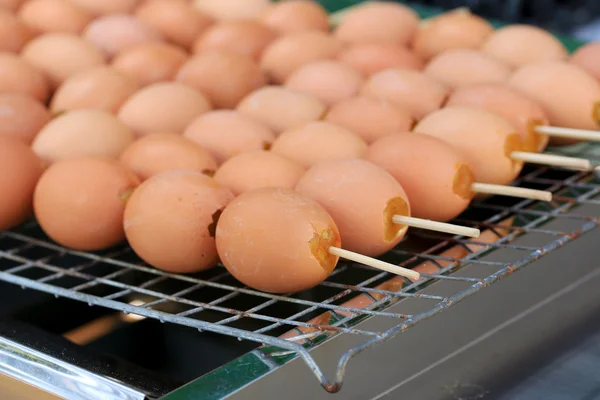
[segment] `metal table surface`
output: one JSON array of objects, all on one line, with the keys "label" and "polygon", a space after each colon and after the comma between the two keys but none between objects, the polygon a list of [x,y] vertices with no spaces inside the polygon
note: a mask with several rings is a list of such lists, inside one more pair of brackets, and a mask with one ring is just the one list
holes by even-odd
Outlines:
[{"label": "metal table surface", "polygon": [[[276,398],[279,393],[286,393],[287,400],[340,398],[347,399],[512,399],[590,400],[598,397],[600,378],[596,372],[600,364],[598,341],[600,337],[600,320],[596,317],[600,311],[600,264],[597,247],[600,242],[600,229],[595,229],[523,270],[431,319],[425,321],[403,333],[396,339],[360,355],[348,368],[347,378],[341,391],[334,395],[324,392],[300,360],[295,360],[232,394],[228,399]],[[341,336],[325,343],[310,353],[329,371],[333,370],[340,349],[346,348],[351,337]],[[595,354],[580,355],[574,345],[587,350],[595,349]],[[588,340],[582,341],[589,331],[593,334]],[[447,281],[434,285],[450,285]]]}]

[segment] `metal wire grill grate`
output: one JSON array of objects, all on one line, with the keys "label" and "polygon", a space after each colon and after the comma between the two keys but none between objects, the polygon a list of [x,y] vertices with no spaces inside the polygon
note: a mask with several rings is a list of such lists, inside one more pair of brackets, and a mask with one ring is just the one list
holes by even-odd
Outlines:
[{"label": "metal wire grill grate", "polygon": [[[125,312],[249,340],[300,354],[327,390],[336,391],[341,385],[345,365],[352,356],[379,341],[387,339],[416,323],[439,312],[597,226],[600,214],[600,179],[591,173],[538,168],[525,170],[516,184],[525,187],[550,190],[555,193],[555,200],[550,203],[493,198],[474,204],[457,221],[495,234],[495,240],[488,242],[413,230],[399,246],[382,258],[407,267],[426,263],[434,273],[423,274],[424,279],[418,282],[401,281],[398,277],[355,264],[341,263],[326,281],[308,292],[283,295],[272,295],[244,287],[220,267],[195,275],[170,274],[144,265],[126,245],[97,253],[86,253],[65,249],[49,241],[34,221],[14,230],[0,233],[0,279],[28,288]],[[306,350],[325,337],[338,333],[363,336],[365,340],[360,347],[349,350],[341,359],[335,381],[329,382]],[[583,145],[564,152],[600,161],[600,146]],[[391,312],[387,308],[403,299],[422,304],[420,313]],[[366,318],[384,318],[390,321],[390,328],[384,331],[373,331],[356,324]],[[452,283],[453,292],[437,293],[435,282]],[[537,238],[530,244],[514,240],[525,235]],[[359,295],[366,301],[348,303]],[[557,220],[568,230],[554,228]],[[450,249],[456,252],[439,254]]]}]

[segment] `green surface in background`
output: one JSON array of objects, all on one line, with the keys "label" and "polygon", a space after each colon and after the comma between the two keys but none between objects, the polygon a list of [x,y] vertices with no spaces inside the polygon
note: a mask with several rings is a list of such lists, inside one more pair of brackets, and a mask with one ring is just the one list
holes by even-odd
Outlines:
[{"label": "green surface in background", "polygon": [[[221,399],[257,379],[269,372],[271,368],[253,352],[251,352],[209,373],[173,392],[163,397],[163,400],[214,400]],[[361,3],[361,0],[318,0],[330,13]],[[422,18],[427,18],[438,14],[443,11],[442,9],[413,4],[399,1],[401,3],[409,4]],[[571,52],[581,46],[584,42],[562,35],[556,35]],[[273,364],[282,365],[295,357],[287,356],[280,359],[273,358]],[[490,21],[494,26],[499,27],[505,24],[498,21]]]}]

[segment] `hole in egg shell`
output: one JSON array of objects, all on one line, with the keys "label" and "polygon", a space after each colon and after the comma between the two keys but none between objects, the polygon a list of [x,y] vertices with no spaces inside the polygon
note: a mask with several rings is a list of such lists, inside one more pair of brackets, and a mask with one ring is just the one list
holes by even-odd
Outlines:
[{"label": "hole in egg shell", "polygon": [[340,234],[330,228],[323,229],[319,230],[313,225],[314,234],[312,239],[308,243],[311,253],[319,263],[319,264],[328,275],[333,271],[339,258],[329,252],[330,246],[339,247],[341,243]]},{"label": "hole in egg shell", "polygon": [[453,182],[452,191],[456,194],[463,199],[468,201],[472,200],[475,195],[471,188],[475,180],[474,174],[469,166],[464,164],[457,164],[455,167],[456,173],[454,177]]},{"label": "hole in egg shell", "polygon": [[270,142],[264,141],[262,147],[262,149],[266,151],[270,151],[272,147],[272,143]]},{"label": "hole in egg shell", "polygon": [[209,177],[213,178],[216,172],[215,170],[209,169],[205,169],[201,171],[201,173]]},{"label": "hole in egg shell", "polygon": [[216,230],[218,222],[219,219],[223,211],[223,209],[219,209],[212,214],[211,219],[212,217],[212,221],[208,226],[208,231],[211,238],[215,238],[216,234]]},{"label": "hole in egg shell", "polygon": [[524,151],[538,152],[540,148],[540,144],[545,141],[545,137],[536,132],[536,127],[545,125],[543,120],[537,119],[533,119],[528,121],[527,126],[527,137],[523,144]]},{"label": "hole in egg shell", "polygon": [[504,151],[505,155],[511,162],[513,167],[513,171],[520,171],[523,166],[523,162],[518,160],[511,159],[511,154],[516,151],[524,151],[524,146],[521,137],[518,133],[510,133],[506,138],[504,145]]},{"label": "hole in egg shell", "polygon": [[600,125],[600,101],[594,103],[592,111],[592,118],[596,124]]},{"label": "hole in egg shell", "polygon": [[401,197],[396,197],[389,200],[383,212],[384,224],[383,238],[384,242],[389,243],[393,242],[400,236],[404,235],[408,228],[406,225],[393,223],[393,219],[394,215],[406,216],[410,216],[410,209],[408,203]]}]

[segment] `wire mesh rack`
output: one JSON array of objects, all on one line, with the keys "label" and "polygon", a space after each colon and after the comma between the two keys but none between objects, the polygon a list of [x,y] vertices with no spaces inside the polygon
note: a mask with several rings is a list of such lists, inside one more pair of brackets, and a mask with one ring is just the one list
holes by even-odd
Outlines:
[{"label": "wire mesh rack", "polygon": [[[556,196],[552,203],[494,198],[474,203],[456,222],[480,228],[489,239],[472,239],[413,230],[399,246],[381,258],[406,267],[428,267],[418,283],[352,263],[341,263],[326,281],[306,292],[277,295],[265,293],[243,286],[221,267],[193,275],[172,274],[147,266],[125,245],[101,252],[87,253],[66,249],[48,240],[34,220],[12,231],[0,232],[0,279],[30,289],[128,313],[260,343],[273,354],[301,356],[327,391],[336,392],[341,388],[347,363],[357,354],[446,309],[596,227],[600,219],[600,179],[592,173],[544,168],[529,168],[523,172],[516,185],[552,191]],[[342,355],[334,378],[329,380],[311,356],[310,349],[337,333],[360,336],[363,342]],[[570,148],[561,152],[600,161],[600,146],[584,145]],[[419,313],[390,312],[389,306],[409,299],[423,304]],[[359,323],[368,318],[380,318],[390,320],[390,329],[376,331],[361,328]],[[457,284],[452,294],[436,294],[434,282],[451,281]],[[530,246],[515,242],[516,238],[532,234],[544,238],[543,244]],[[485,269],[490,272],[483,278],[464,273],[466,266]],[[550,221],[567,221],[570,228],[566,231],[552,228]],[[507,254],[499,260],[490,260],[486,255],[499,250]]]}]

